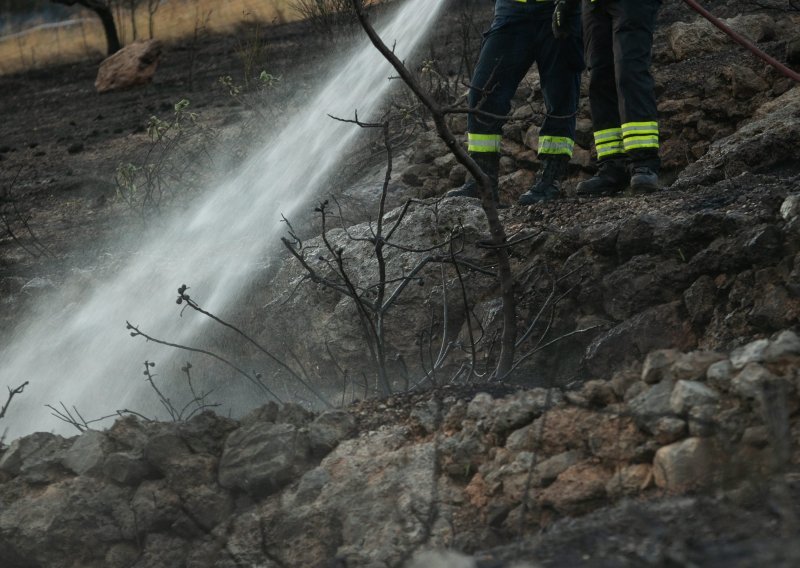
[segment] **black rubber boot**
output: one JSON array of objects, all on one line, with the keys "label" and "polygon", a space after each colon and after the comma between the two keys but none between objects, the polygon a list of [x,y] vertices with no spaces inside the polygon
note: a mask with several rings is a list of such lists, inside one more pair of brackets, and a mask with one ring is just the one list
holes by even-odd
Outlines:
[{"label": "black rubber boot", "polygon": [[565,156],[552,156],[543,159],[544,165],[541,172],[533,186],[525,193],[521,195],[518,201],[519,205],[532,205],[538,203],[547,202],[556,199],[560,196],[561,188],[561,184],[566,174],[569,157]]},{"label": "black rubber boot", "polygon": [[590,197],[616,194],[621,192],[628,186],[630,179],[630,175],[628,171],[626,159],[622,158],[606,159],[599,163],[598,172],[590,179],[580,182],[576,188],[576,195],[584,197]]},{"label": "black rubber boot", "polygon": [[637,194],[643,194],[655,192],[661,189],[658,178],[660,166],[660,160],[657,159],[639,160],[634,159],[631,164],[631,174],[630,185],[632,193]]},{"label": "black rubber boot", "polygon": [[[499,198],[498,183],[500,154],[495,152],[488,152],[486,153],[477,152],[469,154],[481,169],[490,179],[492,186],[492,193],[494,201],[499,205]],[[477,181],[470,177],[462,187],[448,191],[445,195],[448,197],[459,197],[480,198],[480,193]]]}]

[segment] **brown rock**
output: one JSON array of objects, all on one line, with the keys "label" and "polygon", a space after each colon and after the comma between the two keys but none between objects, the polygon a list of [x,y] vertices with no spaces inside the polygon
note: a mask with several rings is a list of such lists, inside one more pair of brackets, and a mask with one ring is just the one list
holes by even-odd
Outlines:
[{"label": "brown rock", "polygon": [[96,90],[101,93],[110,91],[130,88],[150,83],[157,69],[161,52],[161,43],[156,40],[147,40],[132,43],[126,46],[116,53],[106,59],[101,63],[95,83]]},{"label": "brown rock", "polygon": [[636,464],[622,468],[614,474],[607,484],[606,489],[607,494],[612,497],[618,497],[637,494],[649,488],[653,483],[654,479],[652,466],[649,464]]},{"label": "brown rock", "polygon": [[571,467],[562,473],[553,484],[541,492],[539,499],[539,503],[544,506],[551,506],[561,513],[568,514],[575,514],[588,511],[606,496],[606,486],[612,474],[606,469],[598,465],[583,463]]},{"label": "brown rock", "polygon": [[680,492],[707,485],[713,480],[718,462],[718,451],[715,444],[709,438],[689,438],[680,442],[660,448],[656,454],[653,466],[656,486],[672,491]]}]

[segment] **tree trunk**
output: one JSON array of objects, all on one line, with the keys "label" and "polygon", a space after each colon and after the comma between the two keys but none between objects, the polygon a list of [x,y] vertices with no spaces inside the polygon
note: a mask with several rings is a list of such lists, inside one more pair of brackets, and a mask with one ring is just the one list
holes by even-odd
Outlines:
[{"label": "tree trunk", "polygon": [[119,50],[121,46],[112,12],[110,6],[105,2],[101,0],[51,0],[53,3],[73,6],[77,4],[95,12],[101,20],[107,40],[107,55],[111,55]]}]

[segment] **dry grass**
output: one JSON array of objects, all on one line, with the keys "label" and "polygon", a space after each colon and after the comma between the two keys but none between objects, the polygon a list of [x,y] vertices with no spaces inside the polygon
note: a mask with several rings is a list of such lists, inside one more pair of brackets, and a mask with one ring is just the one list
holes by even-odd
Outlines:
[{"label": "dry grass", "polygon": [[[76,17],[70,24],[56,27],[40,26],[0,39],[0,74],[7,74],[57,63],[77,61],[88,58],[99,58],[105,54],[106,40],[98,18],[90,11],[76,11]],[[152,24],[153,36],[162,40],[176,40],[192,37],[197,31],[210,32],[228,32],[244,21],[272,22],[292,20],[297,17],[288,6],[288,0],[167,0],[154,16]],[[115,14],[121,42],[126,43],[133,39],[133,28],[130,12]],[[145,5],[136,14],[137,38],[150,38],[150,20]]]}]

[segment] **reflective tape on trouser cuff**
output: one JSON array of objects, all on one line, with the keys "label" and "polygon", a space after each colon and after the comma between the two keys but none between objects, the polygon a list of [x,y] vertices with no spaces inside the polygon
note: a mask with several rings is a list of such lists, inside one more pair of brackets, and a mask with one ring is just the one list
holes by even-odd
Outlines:
[{"label": "reflective tape on trouser cuff", "polygon": [[538,151],[538,155],[563,155],[571,157],[573,153],[574,145],[574,140],[566,137],[544,136],[540,136],[539,140]]},{"label": "reflective tape on trouser cuff", "polygon": [[468,133],[468,152],[487,153],[500,153],[500,144],[502,139],[502,135],[486,134],[478,134]]},{"label": "reflective tape on trouser cuff", "polygon": [[598,159],[603,159],[608,158],[615,155],[624,155],[625,150],[621,141],[616,141],[614,142],[600,145],[596,145],[597,155]]},{"label": "reflective tape on trouser cuff", "polygon": [[659,149],[659,130],[658,123],[654,121],[638,122],[626,123],[622,125],[623,142],[625,151],[640,149]]},{"label": "reflective tape on trouser cuff", "polygon": [[594,138],[598,159],[603,159],[611,156],[624,154],[624,150],[622,136],[622,128],[612,128],[594,132]]}]

